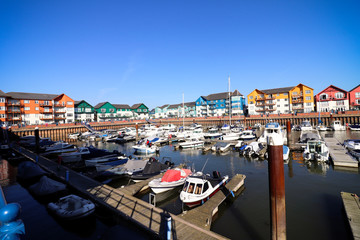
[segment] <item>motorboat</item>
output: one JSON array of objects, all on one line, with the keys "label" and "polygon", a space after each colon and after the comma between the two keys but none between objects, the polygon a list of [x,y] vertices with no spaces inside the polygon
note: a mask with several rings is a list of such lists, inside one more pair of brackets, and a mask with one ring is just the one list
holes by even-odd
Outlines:
[{"label": "motorboat", "polygon": [[303,156],[304,160],[308,161],[308,160],[327,161],[329,160],[329,150],[324,141],[320,140],[310,140],[308,141],[307,141],[305,150],[304,151]]},{"label": "motorboat", "polygon": [[351,124],[348,126],[350,130],[355,131],[360,131],[360,124]]},{"label": "motorboat", "polygon": [[217,142],[214,146],[213,145],[211,149],[213,152],[217,152],[221,153],[229,151],[231,148],[231,143],[223,142]]},{"label": "motorboat", "polygon": [[142,141],[139,141],[137,145],[132,146],[132,147],[135,151],[135,153],[144,154],[151,154],[155,153],[159,151],[159,147],[155,146],[155,145],[150,143],[150,141],[147,145],[146,143],[143,139]]},{"label": "motorboat", "polygon": [[116,166],[105,171],[104,170],[104,175],[109,175],[126,176],[130,176],[137,173],[142,172],[145,167],[149,159],[129,159],[125,164],[120,166]]},{"label": "motorboat", "polygon": [[103,164],[107,163],[109,164],[114,161],[118,162],[117,166],[118,165],[123,164],[128,160],[128,157],[115,155],[109,155],[101,157],[85,160],[85,165],[88,167],[92,166],[96,166],[98,164]]},{"label": "motorboat", "polygon": [[310,122],[311,121],[305,120],[300,124],[300,127],[301,131],[309,131],[313,130],[313,128]]},{"label": "motorboat", "polygon": [[60,154],[59,157],[61,157],[61,161],[65,163],[78,162],[85,158],[85,155],[90,155],[90,152],[88,147],[80,147],[74,152],[68,152]]},{"label": "motorboat", "polygon": [[240,140],[239,139],[235,145],[235,149],[238,150],[243,146],[245,145],[244,141]]},{"label": "motorboat", "polygon": [[207,133],[204,133],[204,138],[207,139],[213,140],[220,139],[221,139],[221,138],[223,134],[224,133],[219,132],[217,128],[210,128]]},{"label": "motorboat", "polygon": [[251,140],[256,138],[256,134],[251,130],[244,130],[239,137],[240,140]]},{"label": "motorboat", "polygon": [[283,144],[285,144],[287,142],[286,133],[281,127],[279,123],[275,122],[270,122],[265,125],[265,129],[262,135],[259,137],[258,142],[265,143],[266,145],[267,141],[267,138],[275,135],[277,136],[281,136],[283,140]]},{"label": "motorboat", "polygon": [[255,157],[264,156],[266,152],[266,144],[259,142],[252,142],[248,144],[242,151],[243,155],[250,157]]},{"label": "motorboat", "polygon": [[346,130],[346,127],[343,125],[342,125],[340,120],[336,120],[332,122],[330,128],[335,131],[341,131]]},{"label": "motorboat", "polygon": [[151,177],[155,176],[165,171],[174,165],[175,164],[170,161],[168,161],[160,162],[156,159],[152,157],[147,162],[143,170],[140,172],[133,174],[130,176],[131,180],[135,181],[136,182],[147,179]]},{"label": "motorboat", "polygon": [[360,139],[347,139],[349,140],[345,140],[343,143],[344,147],[349,150],[360,150]]},{"label": "motorboat", "polygon": [[73,194],[60,198],[57,202],[50,202],[47,206],[50,212],[51,212],[61,219],[70,220],[76,220],[88,216],[94,212],[95,210],[95,204],[89,200],[85,199]]},{"label": "motorboat", "polygon": [[289,159],[290,149],[288,146],[284,145],[283,146],[283,160],[286,161]]},{"label": "motorboat", "polygon": [[194,148],[203,147],[204,145],[204,141],[200,140],[196,138],[189,138],[191,139],[186,139],[185,142],[179,143],[179,147],[184,148],[182,149],[189,148]]},{"label": "motorboat", "polygon": [[52,145],[45,147],[44,151],[46,152],[44,153],[50,153],[50,152],[52,153],[56,151],[58,151],[60,152],[66,149],[70,149],[74,151],[75,146],[72,144],[70,144],[66,142],[58,141],[60,142],[57,142]]},{"label": "motorboat", "polygon": [[225,133],[224,135],[222,135],[221,139],[227,141],[231,141],[238,140],[239,138],[240,133],[230,132]]},{"label": "motorboat", "polygon": [[208,200],[228,182],[229,177],[227,176],[221,177],[219,172],[214,171],[212,176],[199,172],[196,173],[187,177],[184,185],[182,190],[180,194],[180,200],[189,207],[194,207],[202,204]]},{"label": "motorboat", "polygon": [[316,130],[321,131],[327,131],[328,129],[329,128],[324,125],[320,124],[321,125],[316,126]]},{"label": "motorboat", "polygon": [[41,177],[47,174],[47,172],[40,167],[40,166],[35,163],[31,161],[24,161],[18,164],[17,177],[25,182],[29,182],[36,181]]},{"label": "motorboat", "polygon": [[185,180],[188,176],[192,174],[192,171],[189,169],[180,168],[176,168],[174,169],[170,169],[166,171],[162,178],[153,179],[153,180],[148,183],[149,186],[153,192],[157,194],[168,191],[184,184]]},{"label": "motorboat", "polygon": [[229,132],[230,130],[230,125],[226,124],[224,124],[221,128],[221,132],[226,133],[224,132]]},{"label": "motorboat", "polygon": [[68,138],[74,140],[78,140],[81,134],[81,132],[74,132],[76,133],[72,133],[68,134]]},{"label": "motorboat", "polygon": [[319,134],[317,130],[313,130],[311,131],[302,131],[300,135],[299,142],[301,143],[305,143],[311,140],[321,140],[321,136]]}]

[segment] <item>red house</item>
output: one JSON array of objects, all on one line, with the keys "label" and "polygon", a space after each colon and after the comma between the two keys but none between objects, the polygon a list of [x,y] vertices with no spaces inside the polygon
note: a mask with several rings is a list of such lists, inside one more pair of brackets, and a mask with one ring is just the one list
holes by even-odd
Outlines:
[{"label": "red house", "polygon": [[359,85],[349,91],[350,99],[350,109],[355,110],[360,110],[360,83]]},{"label": "red house", "polygon": [[349,110],[349,92],[332,85],[331,85],[325,89],[316,95],[315,94],[315,98],[317,109],[317,111],[325,112],[336,111],[342,111]]}]

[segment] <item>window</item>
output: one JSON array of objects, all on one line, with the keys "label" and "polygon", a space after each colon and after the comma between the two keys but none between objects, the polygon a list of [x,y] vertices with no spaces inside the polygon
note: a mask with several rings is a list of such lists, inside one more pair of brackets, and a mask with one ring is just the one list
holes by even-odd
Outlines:
[{"label": "window", "polygon": [[336,105],[339,106],[343,106],[344,105],[344,101],[342,100],[340,101],[336,101]]},{"label": "window", "polygon": [[202,184],[197,184],[195,190],[195,194],[199,194],[198,195],[202,193]]},{"label": "window", "polygon": [[279,92],[277,95],[278,96],[280,96]]},{"label": "window", "polygon": [[287,98],[283,100],[285,100],[287,103],[288,99]]},{"label": "window", "polygon": [[194,191],[195,184],[194,183],[190,183],[189,187],[187,192],[189,193],[193,193]]},{"label": "window", "polygon": [[204,184],[203,193],[207,191],[209,187],[208,182],[207,182]]},{"label": "window", "polygon": [[38,104],[40,102],[37,100],[35,100],[35,103]]},{"label": "window", "polygon": [[73,102],[69,101],[68,100],[67,105],[73,105]]},{"label": "window", "polygon": [[0,118],[6,118],[6,114],[0,114]]},{"label": "window", "polygon": [[26,111],[29,111],[30,109],[30,107],[24,107],[25,112]]},{"label": "window", "polygon": [[106,109],[102,108],[101,111],[103,113],[107,112],[106,111]]},{"label": "window", "polygon": [[311,96],[307,96],[306,99],[307,100],[311,100]]},{"label": "window", "polygon": [[67,113],[67,117],[72,117],[74,115],[71,113]]},{"label": "window", "polygon": [[250,96],[249,99],[253,99],[253,96]]},{"label": "window", "polygon": [[360,104],[360,99],[356,99],[355,102],[356,104]]},{"label": "window", "polygon": [[306,106],[312,106],[312,105],[311,101],[310,103],[306,103]]},{"label": "window", "polygon": [[291,94],[294,95],[298,95],[298,93],[299,92],[295,91]]},{"label": "window", "polygon": [[335,98],[340,99],[340,98],[344,98],[344,93],[340,92],[338,92],[335,94]]},{"label": "window", "polygon": [[280,100],[281,99],[277,99],[278,103]]},{"label": "window", "polygon": [[[355,92],[355,98],[360,98],[360,92]],[[0,101],[1,103],[1,98]]]},{"label": "window", "polygon": [[328,99],[328,95],[325,93],[320,95],[320,100],[324,100]]},{"label": "window", "polygon": [[280,105],[277,105],[277,107],[280,107]]},{"label": "window", "polygon": [[24,103],[30,103],[30,101],[28,100],[24,100]]},{"label": "window", "polygon": [[39,109],[39,107],[35,107],[35,110],[38,111]]},{"label": "window", "polygon": [[283,93],[284,96],[288,96],[288,93]]},{"label": "window", "polygon": [[92,108],[85,108],[85,112],[92,112],[91,109]]},{"label": "window", "polygon": [[305,93],[306,94],[311,94],[311,91],[310,90],[306,90]]},{"label": "window", "polygon": [[0,102],[5,102],[5,98],[0,98]]},{"label": "window", "polygon": [[283,106],[287,107],[290,105],[286,104]]},{"label": "window", "polygon": [[0,110],[3,111],[7,110],[6,109],[6,107],[4,106],[0,106]]}]

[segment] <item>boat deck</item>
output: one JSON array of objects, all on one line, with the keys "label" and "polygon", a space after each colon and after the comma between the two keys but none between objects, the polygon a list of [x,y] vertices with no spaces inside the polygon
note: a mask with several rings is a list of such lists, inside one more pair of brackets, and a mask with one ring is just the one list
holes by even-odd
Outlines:
[{"label": "boat deck", "polygon": [[324,137],[324,141],[325,141],[327,146],[334,165],[336,167],[351,167],[358,168],[358,161],[350,156],[347,152],[347,151],[336,138],[330,137],[331,138]]},{"label": "boat deck", "polygon": [[354,239],[360,240],[360,203],[359,198],[356,194],[345,192],[341,192],[341,195],[343,202],[346,214],[351,228]]},{"label": "boat deck", "polygon": [[227,183],[223,189],[219,191],[201,206],[195,208],[183,213],[180,215],[184,220],[202,228],[210,231],[213,216],[217,213],[219,205],[228,197],[232,197],[232,191],[234,195],[244,184],[244,181],[246,177],[245,175],[237,174]]}]

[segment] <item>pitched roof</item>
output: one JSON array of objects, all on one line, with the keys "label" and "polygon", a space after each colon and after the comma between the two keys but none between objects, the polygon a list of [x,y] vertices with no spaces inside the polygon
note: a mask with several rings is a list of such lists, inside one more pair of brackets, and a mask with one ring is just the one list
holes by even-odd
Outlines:
[{"label": "pitched roof", "polygon": [[130,109],[131,107],[129,105],[125,104],[111,104],[117,109]]},{"label": "pitched roof", "polygon": [[5,93],[1,90],[0,91],[0,97],[11,97],[9,95]]},{"label": "pitched roof", "polygon": [[316,96],[322,94],[324,92],[326,92],[326,90],[331,88],[339,90],[345,93],[349,93],[347,91],[333,85],[331,85],[321,91],[317,94],[316,95]]},{"label": "pitched roof", "polygon": [[169,105],[168,109],[172,109],[177,108],[183,105],[181,104],[173,104]]},{"label": "pitched roof", "polygon": [[266,94],[270,94],[281,93],[288,92],[296,86],[291,86],[293,87],[288,87],[280,88],[270,89],[260,90],[260,91],[265,93]]},{"label": "pitched roof", "polygon": [[58,94],[48,94],[34,93],[16,92],[8,92],[7,94],[11,97],[15,99],[35,100],[51,100],[60,95]]},{"label": "pitched roof", "polygon": [[133,105],[132,104],[131,109],[137,109],[138,108],[142,105],[143,105],[147,108],[145,105],[145,104],[142,103],[138,103]]},{"label": "pitched roof", "polygon": [[236,90],[230,95],[233,96],[244,96],[237,90]]},{"label": "pitched roof", "polygon": [[99,108],[108,102],[100,102],[102,103],[99,103],[93,107],[96,109]]},{"label": "pitched roof", "polygon": [[[223,92],[219,93],[212,94],[205,96],[200,96],[207,100],[209,101],[214,100],[225,99],[229,98],[229,92]],[[242,96],[242,95],[238,90],[234,90],[236,91],[230,93],[231,96]]]},{"label": "pitched roof", "polygon": [[171,106],[169,104],[165,104],[165,105],[158,107],[159,108],[163,109],[163,108]]},{"label": "pitched roof", "polygon": [[194,102],[188,102],[183,104],[186,106],[191,107],[192,107],[196,105],[196,103]]},{"label": "pitched roof", "polygon": [[351,92],[360,86],[360,84],[358,85],[349,91],[350,92]]}]

